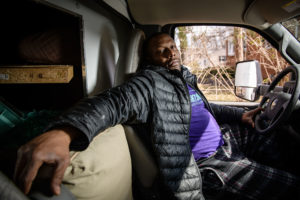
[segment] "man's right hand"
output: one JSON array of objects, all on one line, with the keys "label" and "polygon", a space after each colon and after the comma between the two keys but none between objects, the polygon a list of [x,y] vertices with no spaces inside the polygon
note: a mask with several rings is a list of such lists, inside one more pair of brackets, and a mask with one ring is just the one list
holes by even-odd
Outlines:
[{"label": "man's right hand", "polygon": [[65,129],[53,130],[49,131],[37,137],[30,141],[26,144],[20,147],[18,151],[16,164],[15,168],[14,179],[16,183],[21,189],[26,194],[28,194],[31,188],[33,181],[37,175],[39,168],[44,164],[49,164],[54,166],[54,171],[52,177],[51,184],[51,188],[54,194],[56,195],[60,194],[60,185],[64,175],[64,173],[70,161],[69,154],[69,146],[71,141],[76,135],[78,131],[73,128],[63,128]]}]

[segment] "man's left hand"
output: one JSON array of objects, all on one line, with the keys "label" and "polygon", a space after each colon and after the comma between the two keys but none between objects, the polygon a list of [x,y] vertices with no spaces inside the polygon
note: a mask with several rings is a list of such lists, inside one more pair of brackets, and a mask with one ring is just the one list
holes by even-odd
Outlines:
[{"label": "man's left hand", "polygon": [[256,114],[263,110],[261,107],[259,107],[253,110],[248,111],[244,113],[243,113],[241,121],[246,124],[248,124],[252,126],[254,129],[255,125],[255,122],[254,124],[253,118]]}]

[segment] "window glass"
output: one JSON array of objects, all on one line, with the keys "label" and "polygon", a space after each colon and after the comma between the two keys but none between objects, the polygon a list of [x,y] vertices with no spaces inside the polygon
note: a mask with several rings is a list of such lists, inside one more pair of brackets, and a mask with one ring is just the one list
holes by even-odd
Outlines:
[{"label": "window glass", "polygon": [[293,18],[288,20],[284,22],[282,22],[282,25],[290,31],[299,42],[300,38],[300,16]]},{"label": "window glass", "polygon": [[181,52],[181,54],[183,65],[187,66],[198,78],[198,85],[209,101],[245,101],[235,96],[234,91],[234,79],[236,62],[248,60],[257,60],[261,66],[264,83],[270,83],[273,78],[283,69],[289,64],[281,57],[278,51],[269,44],[265,39],[255,32],[244,28],[229,26],[182,26],[175,29],[175,41]]}]

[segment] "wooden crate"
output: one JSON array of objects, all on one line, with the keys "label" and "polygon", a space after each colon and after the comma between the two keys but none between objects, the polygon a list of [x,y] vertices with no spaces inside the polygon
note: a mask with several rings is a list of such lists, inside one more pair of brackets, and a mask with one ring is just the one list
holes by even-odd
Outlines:
[{"label": "wooden crate", "polygon": [[69,65],[29,65],[27,66],[0,66],[0,84],[13,84],[36,83],[69,83],[73,77],[74,75],[73,70],[73,66]]}]

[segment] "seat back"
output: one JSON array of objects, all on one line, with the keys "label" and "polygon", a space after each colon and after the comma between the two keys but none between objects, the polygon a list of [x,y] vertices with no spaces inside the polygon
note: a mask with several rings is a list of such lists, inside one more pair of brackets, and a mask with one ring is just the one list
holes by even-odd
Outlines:
[{"label": "seat back", "polygon": [[152,156],[138,136],[134,129],[131,126],[123,125],[131,156],[132,162],[132,166],[135,171],[140,183],[141,183],[144,188],[151,188],[156,178],[158,173],[158,169],[153,157]]},{"label": "seat back", "polygon": [[133,29],[133,30],[129,38],[127,51],[126,54],[126,60],[124,64],[119,64],[119,66],[117,70],[116,70],[114,86],[116,86],[123,83],[125,81],[129,79],[132,74],[134,74],[138,68],[141,55],[142,47],[142,45],[145,39],[145,35],[144,32],[138,29]]},{"label": "seat back", "polygon": [[[132,127],[127,125],[123,125],[131,156],[132,166],[140,182],[144,188],[150,188],[153,184],[157,176],[158,172],[155,161],[152,156],[138,136],[136,132]],[[142,46],[145,39],[145,35],[144,32],[138,29],[133,29],[133,30],[129,38],[128,47],[125,64],[120,66],[116,72],[115,85],[119,85],[128,79],[131,75],[135,73],[138,68],[141,56]]]}]

